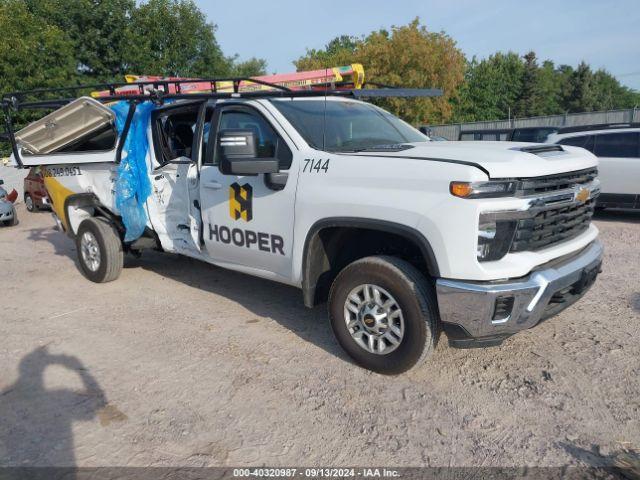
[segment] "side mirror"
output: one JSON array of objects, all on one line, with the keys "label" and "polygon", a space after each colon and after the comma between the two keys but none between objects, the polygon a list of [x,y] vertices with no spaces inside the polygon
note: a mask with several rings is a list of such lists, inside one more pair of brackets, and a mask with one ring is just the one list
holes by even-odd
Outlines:
[{"label": "side mirror", "polygon": [[4,184],[4,180],[0,179],[0,185],[3,185]]},{"label": "side mirror", "polygon": [[273,158],[258,158],[257,145],[257,140],[253,131],[244,129],[227,129],[220,132],[218,136],[218,144],[220,160],[219,163],[219,168],[222,173],[226,175],[255,175],[262,174],[277,173],[279,169],[279,163],[277,159]]}]

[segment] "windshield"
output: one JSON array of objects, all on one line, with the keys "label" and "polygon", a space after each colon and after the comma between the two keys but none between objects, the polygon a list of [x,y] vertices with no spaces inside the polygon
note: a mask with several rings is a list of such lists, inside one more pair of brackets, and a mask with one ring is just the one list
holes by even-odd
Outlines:
[{"label": "windshield", "polygon": [[350,152],[375,149],[379,147],[410,142],[422,142],[429,141],[427,137],[406,123],[387,112],[372,105],[355,101],[315,100],[298,100],[279,99],[271,101],[307,142],[311,147],[321,150],[333,152]]}]

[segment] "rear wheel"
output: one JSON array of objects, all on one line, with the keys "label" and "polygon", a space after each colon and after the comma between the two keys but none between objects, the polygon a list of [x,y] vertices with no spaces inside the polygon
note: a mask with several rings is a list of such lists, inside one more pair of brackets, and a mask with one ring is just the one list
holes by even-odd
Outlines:
[{"label": "rear wheel", "polygon": [[437,343],[437,309],[433,288],[423,274],[406,261],[394,257],[374,256],[355,261],[339,273],[332,286],[329,301],[329,310],[332,327],[337,340],[349,355],[361,366],[380,373],[395,374],[404,372],[427,357]]},{"label": "rear wheel", "polygon": [[104,283],[112,281],[118,278],[123,267],[123,252],[121,239],[115,227],[105,219],[97,217],[84,220],[80,225],[76,237],[76,244],[80,266],[83,273],[89,280],[98,283]]},{"label": "rear wheel", "polygon": [[37,210],[37,207],[33,199],[30,194],[26,193],[24,197],[25,206],[29,212],[33,212]]}]

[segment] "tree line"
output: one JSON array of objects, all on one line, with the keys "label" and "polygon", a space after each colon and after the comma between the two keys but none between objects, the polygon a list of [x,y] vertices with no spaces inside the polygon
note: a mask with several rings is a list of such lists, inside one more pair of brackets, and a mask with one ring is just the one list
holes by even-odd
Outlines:
[{"label": "tree line", "polygon": [[384,106],[414,124],[429,123],[466,122],[615,109],[632,108],[640,104],[640,93],[622,85],[615,77],[603,69],[594,70],[583,61],[575,68],[568,65],[556,65],[550,60],[539,61],[534,51],[521,56],[513,52],[499,52],[481,60],[466,58],[453,39],[443,32],[430,32],[416,19],[407,25],[380,30],[362,37],[342,36],[331,40],[324,48],[307,50],[306,54],[294,62],[298,70],[358,62],[365,64],[365,74],[370,81],[413,87],[433,87],[443,89],[444,95],[439,99],[385,101]]},{"label": "tree line", "polygon": [[[191,0],[0,0],[0,92],[106,81],[122,81],[125,74],[140,74],[191,77],[250,76],[265,74],[267,62],[260,58],[240,59],[235,55],[225,55],[216,39],[216,27]],[[362,37],[341,36],[329,41],[324,48],[307,50],[305,54],[293,62],[297,71],[358,63],[364,64],[367,80],[380,84],[440,88],[445,93],[442,97],[416,100],[386,99],[379,103],[413,124],[502,119],[508,116],[517,117],[635,107],[640,101],[640,93],[623,86],[613,75],[601,69],[595,71],[583,61],[576,67],[555,64],[549,60],[539,61],[533,51],[522,56],[512,52],[495,54],[485,59],[467,59],[454,40],[444,32],[431,32],[417,18],[407,25],[374,31]]]},{"label": "tree line", "polygon": [[196,77],[261,75],[265,73],[266,61],[255,58],[241,61],[235,56],[225,56],[215,37],[216,28],[192,0],[149,0],[139,4],[134,0],[0,0],[0,29],[2,36],[0,43],[0,92],[106,81],[124,81],[124,74],[139,74]]}]

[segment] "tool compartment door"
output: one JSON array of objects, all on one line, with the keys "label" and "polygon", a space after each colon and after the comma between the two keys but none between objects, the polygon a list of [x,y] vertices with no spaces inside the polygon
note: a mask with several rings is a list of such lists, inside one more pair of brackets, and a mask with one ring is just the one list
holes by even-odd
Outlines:
[{"label": "tool compartment door", "polygon": [[[115,161],[115,149],[117,141],[117,134],[115,128],[115,113],[109,108],[97,101],[88,97],[82,97],[60,108],[27,126],[15,134],[16,140],[20,148],[23,164],[27,166],[60,164],[65,163],[95,163],[95,156],[89,155],[73,155],[73,161],[66,161],[69,154],[79,153],[112,152],[111,161]],[[104,157],[99,161],[105,161]]]}]

